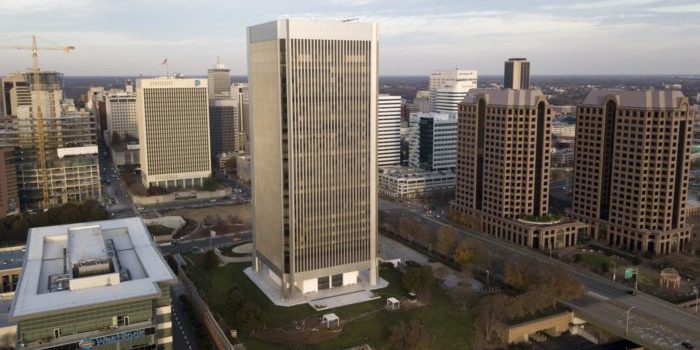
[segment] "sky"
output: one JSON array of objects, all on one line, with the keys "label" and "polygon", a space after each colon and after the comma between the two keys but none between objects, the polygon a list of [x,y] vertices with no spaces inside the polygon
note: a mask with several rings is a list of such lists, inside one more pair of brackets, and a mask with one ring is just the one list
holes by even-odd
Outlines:
[{"label": "sky", "polygon": [[[57,70],[67,75],[163,75],[166,69],[159,63],[167,56],[170,71],[191,75],[204,75],[218,55],[234,75],[246,75],[245,27],[285,17],[318,18],[339,20],[351,18],[379,22],[380,75],[428,75],[431,70],[452,68],[477,69],[480,75],[502,75],[503,61],[510,57],[527,57],[532,63],[531,73],[535,75],[590,74],[700,74],[700,1],[696,0],[479,0],[332,0],[320,1],[298,0],[118,0],[0,0],[0,45],[30,45],[32,33],[39,36],[41,45],[72,45],[77,48],[70,55],[60,51],[44,51],[39,54],[41,69]],[[31,51],[0,50],[0,75],[31,67]]]}]

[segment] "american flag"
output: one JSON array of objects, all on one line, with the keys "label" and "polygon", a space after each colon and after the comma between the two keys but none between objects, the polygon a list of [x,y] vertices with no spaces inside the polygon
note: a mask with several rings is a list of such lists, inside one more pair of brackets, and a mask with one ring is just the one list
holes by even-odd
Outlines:
[{"label": "american flag", "polygon": [[163,65],[167,64],[167,58],[165,58],[161,63],[161,65]]}]

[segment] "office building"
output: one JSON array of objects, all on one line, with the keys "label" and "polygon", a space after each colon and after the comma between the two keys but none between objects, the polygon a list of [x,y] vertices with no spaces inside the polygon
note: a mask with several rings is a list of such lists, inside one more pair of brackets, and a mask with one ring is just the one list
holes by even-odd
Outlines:
[{"label": "office building", "polygon": [[250,95],[254,249],[253,269],[258,276],[269,276],[286,298],[355,284],[377,285],[377,148],[377,26],[373,23],[281,19],[248,28],[248,71]]},{"label": "office building", "polygon": [[551,123],[552,131],[552,135],[559,138],[575,138],[576,134],[576,123],[570,123],[559,121],[555,121]]},{"label": "office building", "polygon": [[224,64],[221,63],[217,57],[217,62],[215,68],[208,69],[208,91],[210,99],[227,98],[231,98],[231,90],[230,88],[231,84],[230,69],[225,68]]},{"label": "office building", "polygon": [[239,150],[240,126],[239,121],[237,96],[233,97],[235,92],[231,87],[230,70],[226,68],[217,58],[217,63],[215,68],[208,70],[208,84],[210,127],[211,157],[214,162],[220,162],[223,156],[222,154],[235,152]]},{"label": "office building", "polygon": [[456,114],[432,113],[418,113],[411,116],[408,139],[409,141],[409,165],[412,167],[421,168],[427,170],[446,170],[455,169],[457,158],[457,129],[458,123]]},{"label": "office building", "polygon": [[107,131],[106,136],[108,141],[111,142],[113,133],[117,133],[122,140],[138,137],[138,132],[136,118],[136,97],[133,93],[120,92],[112,94],[108,94],[104,97],[105,101],[105,106],[107,126]]},{"label": "office building", "polygon": [[172,329],[170,287],[178,281],[160,254],[140,217],[37,228],[29,229],[23,270],[10,311],[10,320],[17,323],[17,349],[75,349],[98,348],[133,349],[172,349]]},{"label": "office building", "polygon": [[249,153],[250,138],[249,103],[249,98],[248,85],[241,83],[235,83],[231,85],[231,94],[236,107],[237,119],[237,129],[236,133],[238,134],[237,140],[236,151],[247,153]]},{"label": "office building", "polygon": [[662,90],[630,91],[593,89],[578,108],[577,118],[576,159],[574,178],[573,212],[576,217],[592,226],[592,237],[616,247],[647,254],[665,254],[686,250],[691,237],[691,227],[686,222],[686,204],[687,200],[693,113],[685,96],[679,91]]},{"label": "office building", "polygon": [[473,70],[455,69],[453,70],[437,70],[431,73],[429,84],[430,94],[429,102],[431,112],[446,113],[457,113],[459,104],[464,98],[469,90],[477,87],[477,71]]},{"label": "office building", "polygon": [[426,113],[430,112],[430,91],[426,90],[420,90],[416,92],[413,102],[408,105],[409,111],[411,113]]},{"label": "office building", "polygon": [[525,58],[511,58],[505,62],[504,73],[504,89],[529,89],[530,85],[530,62]]},{"label": "office building", "polygon": [[189,188],[202,186],[205,179],[211,176],[211,165],[209,117],[209,110],[206,80],[192,79],[156,78],[137,80],[136,90],[137,100],[137,127],[139,134],[142,183],[147,188],[154,186],[165,188]]},{"label": "office building", "polygon": [[455,171],[449,170],[429,171],[424,169],[398,166],[385,167],[380,169],[379,180],[379,193],[384,196],[395,198],[413,198],[428,195],[439,192],[453,191],[455,184]]},{"label": "office building", "polygon": [[568,148],[562,149],[554,149],[551,154],[552,163],[552,167],[557,168],[569,168],[573,167],[574,163],[575,157],[574,149]]},{"label": "office building", "polygon": [[67,110],[62,110],[62,74],[43,71],[39,73],[15,74],[2,79],[2,86],[5,97],[4,116],[0,116],[0,145],[15,148],[17,166],[18,194],[22,208],[33,209],[43,209],[69,202],[79,202],[89,199],[99,199],[101,195],[97,145],[97,134],[95,118],[86,112],[77,112],[67,104]]},{"label": "office building", "polygon": [[548,205],[552,111],[546,98],[539,89],[476,89],[471,91],[460,106],[458,154],[455,196],[452,207],[455,212],[468,218],[479,231],[525,246],[542,250],[562,248],[575,245],[579,234],[585,233],[586,225],[569,219],[548,215]]},{"label": "office building", "polygon": [[377,166],[380,167],[396,165],[400,165],[401,151],[401,109],[402,105],[401,96],[397,96],[382,94],[378,96],[378,128],[377,133],[378,137],[377,144]]},{"label": "office building", "polygon": [[5,297],[12,297],[16,291],[22,271],[22,267],[25,253],[25,246],[19,246],[0,248],[0,294]]},{"label": "office building", "polygon": [[209,99],[210,125],[210,134],[212,159],[219,159],[223,153],[229,153],[238,151],[240,133],[238,132],[239,128],[239,121],[236,101],[230,98],[222,99]]},{"label": "office building", "polygon": [[19,200],[18,196],[16,172],[15,157],[15,152],[14,148],[8,147],[0,148],[0,218],[19,213]]}]

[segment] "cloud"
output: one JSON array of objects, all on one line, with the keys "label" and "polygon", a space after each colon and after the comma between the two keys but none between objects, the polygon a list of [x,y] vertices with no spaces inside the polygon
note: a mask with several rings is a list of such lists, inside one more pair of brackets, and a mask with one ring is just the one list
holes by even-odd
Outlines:
[{"label": "cloud", "polygon": [[540,8],[544,10],[594,10],[621,7],[636,7],[656,3],[661,0],[604,0],[602,1],[594,1],[569,4],[546,5]]},{"label": "cloud", "polygon": [[700,4],[685,4],[687,5],[669,6],[653,7],[648,9],[648,11],[660,13],[672,14],[691,13],[700,13]]},{"label": "cloud", "polygon": [[93,4],[88,0],[74,0],[66,1],[44,0],[0,0],[0,12],[3,16],[42,12],[44,13],[55,12],[69,12],[75,10],[82,10],[90,7]]}]

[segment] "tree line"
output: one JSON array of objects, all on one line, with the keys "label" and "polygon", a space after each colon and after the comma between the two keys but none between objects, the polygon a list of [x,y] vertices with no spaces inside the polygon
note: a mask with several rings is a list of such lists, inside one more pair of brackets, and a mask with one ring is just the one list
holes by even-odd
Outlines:
[{"label": "tree line", "polygon": [[0,219],[0,240],[6,245],[18,243],[22,244],[26,242],[29,228],[67,224],[103,220],[108,219],[110,216],[108,211],[96,200],[88,200],[81,203],[68,203],[37,213],[22,213]]}]

